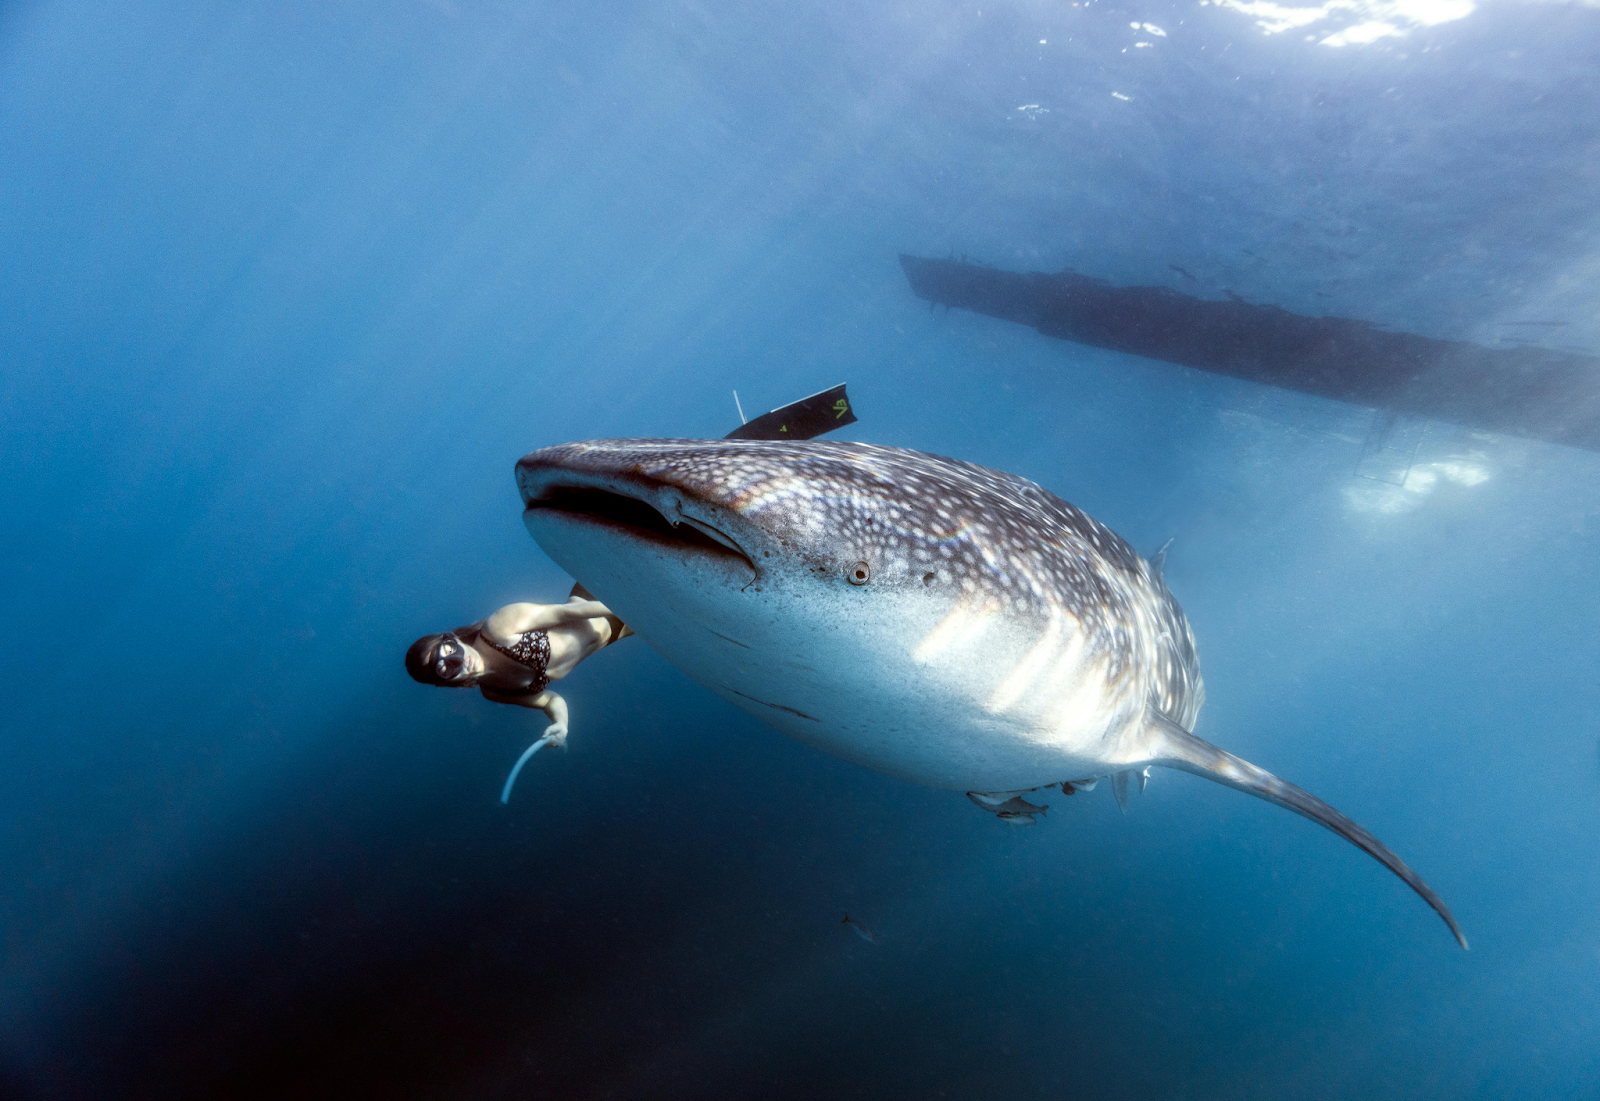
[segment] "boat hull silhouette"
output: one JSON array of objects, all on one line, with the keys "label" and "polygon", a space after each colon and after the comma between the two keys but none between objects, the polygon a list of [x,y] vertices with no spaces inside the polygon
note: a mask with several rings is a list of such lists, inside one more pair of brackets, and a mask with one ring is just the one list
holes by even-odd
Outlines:
[{"label": "boat hull silhouette", "polygon": [[1120,286],[1076,273],[1008,272],[962,261],[927,259],[901,254],[900,259],[914,294],[932,304],[961,308],[1032,327],[1044,335],[1397,413],[1600,451],[1600,358],[1539,348],[1498,349],[1383,329],[1365,321],[1333,317],[1310,317],[1236,298],[1212,302],[1162,287]]}]

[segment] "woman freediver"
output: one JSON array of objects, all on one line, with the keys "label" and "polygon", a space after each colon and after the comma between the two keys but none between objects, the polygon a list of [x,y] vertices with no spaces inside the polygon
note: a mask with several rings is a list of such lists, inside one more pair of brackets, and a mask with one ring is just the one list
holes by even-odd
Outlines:
[{"label": "woman freediver", "polygon": [[542,710],[551,721],[544,734],[523,753],[513,768],[502,791],[502,803],[507,802],[518,773],[535,752],[547,745],[564,745],[568,732],[568,708],[562,697],[548,689],[549,682],[564,678],[583,660],[608,645],[632,633],[611,611],[579,585],[575,585],[566,605],[509,604],[472,625],[420,638],[408,649],[404,662],[411,677],[421,683],[455,688],[476,687],[488,701]]}]

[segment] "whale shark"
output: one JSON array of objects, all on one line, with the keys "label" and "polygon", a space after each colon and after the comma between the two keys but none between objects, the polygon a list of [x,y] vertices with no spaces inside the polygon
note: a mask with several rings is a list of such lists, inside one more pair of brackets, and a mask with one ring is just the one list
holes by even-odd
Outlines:
[{"label": "whale shark", "polygon": [[1146,560],[1110,529],[1032,481],[955,459],[892,447],[833,441],[599,439],[544,448],[524,456],[515,466],[525,525],[539,546],[681,671],[735,706],[808,745],[905,781],[969,793],[976,804],[1017,824],[1030,824],[1043,807],[1020,797],[1054,785],[1069,795],[1109,776],[1120,801],[1157,766],[1188,771],[1292,810],[1345,838],[1394,872],[1439,914],[1464,949],[1467,944],[1455,919],[1434,890],[1370,832],[1310,793],[1192,734],[1205,693],[1192,629],[1161,575],[1164,550]]}]

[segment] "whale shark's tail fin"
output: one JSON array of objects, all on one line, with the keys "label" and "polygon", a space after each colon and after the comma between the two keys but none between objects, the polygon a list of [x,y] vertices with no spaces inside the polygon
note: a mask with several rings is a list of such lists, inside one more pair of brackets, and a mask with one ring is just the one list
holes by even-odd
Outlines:
[{"label": "whale shark's tail fin", "polygon": [[1200,739],[1152,709],[1148,720],[1152,739],[1150,763],[1185,770],[1277,804],[1322,825],[1365,851],[1401,878],[1439,914],[1464,950],[1469,946],[1452,914],[1437,894],[1392,851],[1368,831],[1322,800],[1258,767]]}]

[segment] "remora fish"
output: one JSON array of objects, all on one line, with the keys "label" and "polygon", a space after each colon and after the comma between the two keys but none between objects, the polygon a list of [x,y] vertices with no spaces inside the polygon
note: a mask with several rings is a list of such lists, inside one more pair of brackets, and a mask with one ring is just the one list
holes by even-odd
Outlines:
[{"label": "remora fish", "polygon": [[876,944],[875,939],[871,932],[859,921],[851,918],[848,914],[845,914],[841,923],[848,926],[862,939],[869,943]]},{"label": "remora fish", "polygon": [[1384,864],[1427,901],[1466,947],[1457,923],[1435,892],[1374,836],[1322,800],[1191,734],[1204,694],[1191,627],[1161,578],[1160,558],[1147,562],[1107,527],[1030,481],[963,462],[907,450],[844,442],[620,439],[581,442],[534,451],[516,465],[526,527],[551,557],[617,612],[642,638],[681,670],[735,705],[802,742],[884,773],[924,785],[987,794],[984,806],[1043,786],[1113,776],[1122,792],[1129,776],[1155,764],[1189,771],[1293,810],[1339,834]]}]

